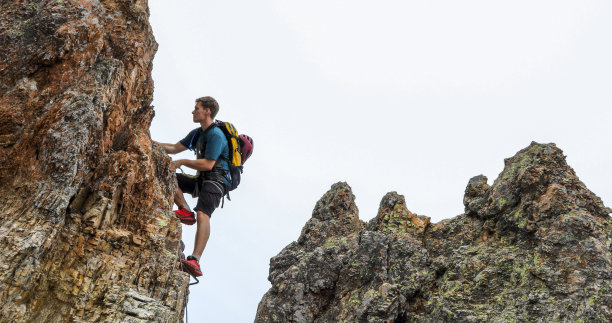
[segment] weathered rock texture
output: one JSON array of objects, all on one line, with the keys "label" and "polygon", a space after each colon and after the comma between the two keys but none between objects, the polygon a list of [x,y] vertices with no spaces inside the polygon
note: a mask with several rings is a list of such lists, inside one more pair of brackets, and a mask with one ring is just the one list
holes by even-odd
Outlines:
[{"label": "weathered rock texture", "polygon": [[612,322],[612,222],[607,209],[598,197],[588,190],[566,163],[562,151],[553,144],[532,144],[504,162],[506,167],[491,187],[485,176],[476,176],[469,181],[464,200],[466,213],[433,225],[429,223],[429,218],[412,214],[406,207],[403,197],[392,191],[383,198],[378,215],[368,223],[359,222],[351,188],[346,183],[336,183],[318,202],[298,241],[292,243],[271,260],[269,280],[273,285],[260,302],[256,322],[458,322]]},{"label": "weathered rock texture", "polygon": [[173,174],[168,156],[150,142],[149,127],[154,112],[149,106],[152,99],[153,86],[150,73],[157,46],[148,23],[148,8],[146,0],[67,0],[47,1],[8,0],[0,2],[0,154],[0,322],[145,321],[175,322],[181,320],[189,276],[176,270],[176,259],[180,241],[180,224],[168,214],[170,207],[168,197],[174,193]]}]

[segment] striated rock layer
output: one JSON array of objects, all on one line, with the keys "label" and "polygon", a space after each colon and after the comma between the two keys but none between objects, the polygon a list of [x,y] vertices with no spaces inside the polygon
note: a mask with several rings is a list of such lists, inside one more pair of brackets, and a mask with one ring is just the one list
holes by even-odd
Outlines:
[{"label": "striated rock layer", "polygon": [[0,173],[0,321],[29,322],[116,321],[181,321],[189,276],[176,270],[176,259],[180,242],[180,224],[169,216],[169,198],[174,193],[173,174],[168,156],[158,146],[152,146],[148,129],[153,115],[150,105],[153,91],[151,76],[152,60],[157,47],[148,22],[148,6],[146,0],[77,0],[45,1],[9,0],[0,2]]},{"label": "striated rock layer", "polygon": [[382,200],[378,215],[367,224],[359,220],[350,187],[345,183],[336,183],[317,203],[297,242],[293,242],[271,259],[269,279],[272,285],[259,304],[256,318],[257,322],[522,322],[612,322],[612,222],[607,209],[598,197],[588,190],[566,163],[562,151],[553,144],[533,144],[506,160],[504,169],[492,186],[487,185],[487,178],[481,175],[470,179],[464,196],[465,214],[430,225],[429,218],[411,213],[406,207],[403,197],[394,192],[387,194]]}]

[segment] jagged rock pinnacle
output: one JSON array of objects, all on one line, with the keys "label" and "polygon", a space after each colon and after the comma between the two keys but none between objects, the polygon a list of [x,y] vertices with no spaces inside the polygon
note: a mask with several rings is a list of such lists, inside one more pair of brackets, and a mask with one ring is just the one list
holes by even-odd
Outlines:
[{"label": "jagged rock pinnacle", "polygon": [[409,211],[407,208],[404,197],[396,192],[390,192],[385,195],[381,201],[379,210],[377,216],[370,221],[367,226],[367,229],[371,231],[379,231],[385,233],[411,233],[415,236],[422,236],[426,227],[430,221],[429,217],[418,216]]},{"label": "jagged rock pinnacle", "polygon": [[289,245],[271,260],[269,277],[272,287],[260,301],[256,322],[391,322],[576,321],[605,322],[612,321],[612,221],[609,215],[610,211],[597,196],[588,190],[566,163],[562,151],[553,144],[533,144],[506,160],[504,170],[490,187],[482,174],[469,180],[464,197],[465,214],[433,224],[429,224],[429,218],[415,215],[408,210],[403,197],[395,192],[388,193],[382,200],[378,214],[366,225],[359,225],[350,188],[344,183],[335,184],[318,203],[299,240]]},{"label": "jagged rock pinnacle", "polygon": [[312,214],[312,218],[306,223],[298,240],[299,244],[309,247],[313,247],[319,245],[332,236],[339,235],[347,235],[351,233],[360,230],[363,224],[359,219],[357,207],[354,202],[355,198],[349,185],[345,183],[335,183],[331,188],[316,204]]},{"label": "jagged rock pinnacle", "polygon": [[505,160],[505,168],[491,187],[486,184],[486,177],[478,176],[471,179],[467,186],[464,201],[466,208],[466,214],[480,217],[485,220],[494,217],[496,222],[500,225],[506,225],[515,230],[536,231],[539,225],[545,222],[555,221],[558,217],[573,213],[583,213],[590,216],[607,217],[612,210],[604,206],[600,198],[587,189],[585,185],[579,180],[574,171],[566,162],[563,152],[553,144],[540,144],[532,142],[530,146],[520,151],[514,156]]}]

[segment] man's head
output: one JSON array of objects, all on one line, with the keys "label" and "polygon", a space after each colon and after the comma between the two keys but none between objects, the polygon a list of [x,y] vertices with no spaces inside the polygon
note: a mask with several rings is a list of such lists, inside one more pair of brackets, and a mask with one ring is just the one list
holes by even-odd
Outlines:
[{"label": "man's head", "polygon": [[194,122],[201,122],[205,120],[208,115],[211,119],[215,118],[219,110],[219,106],[216,100],[209,96],[196,99],[196,104],[194,108],[193,115]]}]

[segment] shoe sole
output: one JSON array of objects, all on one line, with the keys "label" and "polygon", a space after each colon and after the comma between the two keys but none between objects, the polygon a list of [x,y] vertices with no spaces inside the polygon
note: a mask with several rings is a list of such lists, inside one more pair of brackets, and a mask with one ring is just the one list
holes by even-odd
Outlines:
[{"label": "shoe sole", "polygon": [[175,213],[175,217],[179,219],[181,223],[188,225],[192,225],[197,222],[196,221],[195,217],[191,217],[183,216],[180,215]]},{"label": "shoe sole", "polygon": [[179,218],[180,222],[187,225],[192,225],[196,223],[196,220],[195,219],[191,220],[192,219],[187,219]]},{"label": "shoe sole", "polygon": [[181,262],[183,264],[182,269],[191,275],[195,277],[199,277],[202,276],[202,272],[199,270],[186,260],[182,259]]}]

